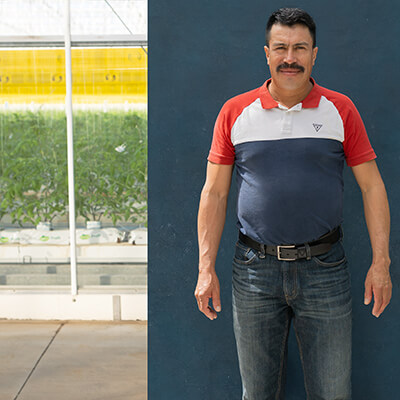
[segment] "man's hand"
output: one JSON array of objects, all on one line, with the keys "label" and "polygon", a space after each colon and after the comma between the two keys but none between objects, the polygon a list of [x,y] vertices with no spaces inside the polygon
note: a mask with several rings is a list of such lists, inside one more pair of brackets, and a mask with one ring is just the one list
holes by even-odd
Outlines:
[{"label": "man's hand", "polygon": [[378,266],[373,264],[370,268],[366,276],[365,285],[364,304],[369,305],[374,296],[374,304],[372,313],[377,319],[389,303],[392,295],[392,284],[390,275],[389,270],[389,265],[385,266]]},{"label": "man's hand", "polygon": [[[220,287],[218,278],[215,271],[204,270],[199,272],[197,285],[195,291],[195,295],[197,302],[199,310],[207,316],[211,321],[217,318],[217,312],[221,312],[220,293]],[[213,308],[209,307],[209,300],[211,297]]]}]

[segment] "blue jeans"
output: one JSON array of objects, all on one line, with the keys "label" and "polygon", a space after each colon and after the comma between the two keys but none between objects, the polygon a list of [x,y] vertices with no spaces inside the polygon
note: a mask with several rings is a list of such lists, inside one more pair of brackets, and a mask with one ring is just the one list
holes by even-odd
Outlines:
[{"label": "blue jeans", "polygon": [[284,399],[288,335],[292,321],[296,336],[303,369],[305,388],[308,400],[351,400],[351,339],[352,309],[350,287],[350,276],[341,239],[327,253],[307,260],[303,259],[295,261],[279,261],[276,257],[267,255],[248,247],[240,241],[236,244],[236,249],[233,264],[233,318],[243,389],[243,400],[280,400]]}]

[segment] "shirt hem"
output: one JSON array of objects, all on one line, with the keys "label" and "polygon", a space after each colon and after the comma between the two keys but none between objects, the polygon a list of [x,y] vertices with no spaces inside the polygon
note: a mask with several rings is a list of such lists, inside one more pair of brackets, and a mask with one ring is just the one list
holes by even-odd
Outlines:
[{"label": "shirt hem", "polygon": [[349,167],[353,167],[361,164],[365,162],[373,160],[377,158],[377,157],[374,151],[373,150],[361,155],[355,158],[354,158],[347,160],[346,161],[346,162]]}]

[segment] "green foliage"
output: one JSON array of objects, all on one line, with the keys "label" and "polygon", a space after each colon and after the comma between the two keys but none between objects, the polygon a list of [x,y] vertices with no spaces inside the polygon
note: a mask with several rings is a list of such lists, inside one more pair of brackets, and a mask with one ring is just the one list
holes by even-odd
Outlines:
[{"label": "green foliage", "polygon": [[[114,111],[109,112],[93,111],[79,111],[74,113],[74,141],[76,202],[77,214],[82,216],[87,220],[99,220],[104,216],[111,218],[114,224],[119,221],[145,222],[147,209],[147,119],[145,113]],[[13,223],[29,222],[36,225],[40,221],[51,221],[58,215],[67,213],[68,195],[66,121],[64,112],[58,111],[41,111],[33,113],[28,111],[0,113],[0,220],[6,213],[11,216]]]}]

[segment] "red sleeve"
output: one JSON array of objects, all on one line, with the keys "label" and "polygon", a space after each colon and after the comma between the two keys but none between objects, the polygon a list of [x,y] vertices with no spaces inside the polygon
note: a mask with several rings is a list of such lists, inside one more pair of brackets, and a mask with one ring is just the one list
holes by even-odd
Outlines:
[{"label": "red sleeve", "polygon": [[364,124],[358,111],[350,99],[346,98],[346,109],[339,110],[344,123],[344,139],[343,146],[346,159],[347,165],[351,167],[358,165],[376,158],[376,155],[372,147],[368,138]]},{"label": "red sleeve", "polygon": [[230,165],[234,164],[235,156],[235,150],[231,140],[231,129],[232,127],[230,123],[229,118],[228,108],[226,103],[222,108],[217,118],[214,128],[213,138],[211,147],[208,158],[208,161],[218,164]]},{"label": "red sleeve", "polygon": [[218,164],[232,165],[235,161],[235,149],[231,139],[231,131],[237,119],[246,107],[256,100],[259,96],[260,89],[265,90],[264,85],[260,88],[257,88],[233,97],[224,104],[218,116],[215,124],[212,143],[208,158],[208,161]]}]

